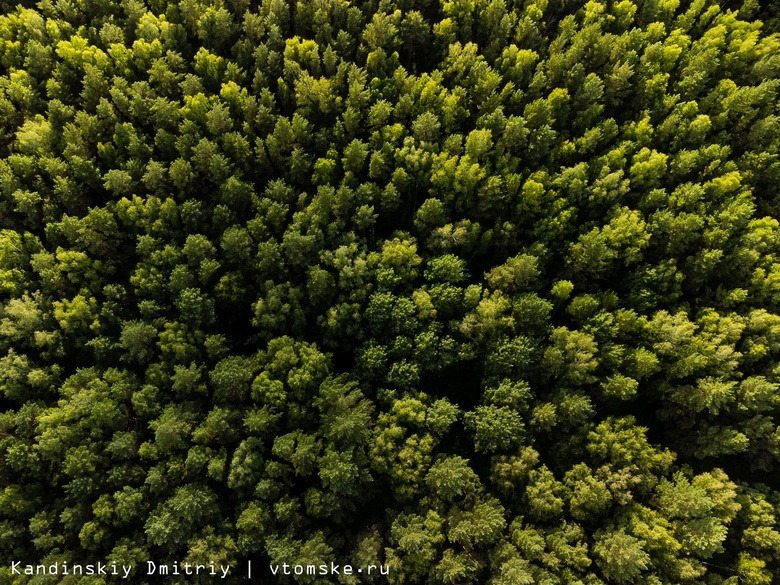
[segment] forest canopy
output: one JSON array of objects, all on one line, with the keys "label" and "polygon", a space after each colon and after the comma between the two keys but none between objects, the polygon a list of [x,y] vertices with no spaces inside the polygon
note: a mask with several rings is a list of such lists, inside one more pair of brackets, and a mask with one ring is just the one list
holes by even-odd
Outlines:
[{"label": "forest canopy", "polygon": [[[18,577],[10,564],[189,562],[384,565],[389,575],[274,576],[278,583],[557,585],[777,585],[780,581],[780,112],[780,37],[773,3],[702,0],[370,0],[120,0],[0,0],[0,582],[111,584],[112,576]],[[160,582],[135,572],[133,583]],[[223,583],[245,582],[233,572]]]}]

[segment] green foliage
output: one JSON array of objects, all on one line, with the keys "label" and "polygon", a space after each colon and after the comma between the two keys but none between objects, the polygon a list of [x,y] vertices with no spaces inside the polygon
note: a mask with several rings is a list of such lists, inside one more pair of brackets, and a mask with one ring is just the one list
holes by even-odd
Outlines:
[{"label": "green foliage", "polygon": [[642,542],[634,537],[622,531],[606,532],[597,537],[593,549],[598,564],[607,580],[617,583],[629,583],[636,582],[644,570],[648,568],[650,557],[643,549]]},{"label": "green foliage", "polygon": [[780,260],[780,126],[776,112],[780,73],[776,2],[584,2],[272,0],[0,3],[0,582],[17,582],[9,563],[179,562],[232,564],[381,565],[389,575],[275,575],[280,583],[601,584],[775,583],[780,572],[780,430]]}]

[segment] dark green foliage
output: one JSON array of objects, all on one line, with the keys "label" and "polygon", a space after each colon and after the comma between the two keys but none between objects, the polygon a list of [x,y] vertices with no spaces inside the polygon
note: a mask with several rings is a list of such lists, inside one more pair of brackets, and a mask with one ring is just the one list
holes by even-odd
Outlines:
[{"label": "dark green foliage", "polygon": [[[780,125],[777,111],[780,67],[777,2],[490,0],[352,2],[344,0],[50,2],[0,2],[0,582],[45,582],[11,574],[10,563],[131,563],[226,563],[236,567],[225,582],[243,583],[243,564],[383,565],[390,575],[276,575],[280,583],[728,585],[780,583],[780,378]],[[109,580],[73,576],[68,583],[103,583]]]}]

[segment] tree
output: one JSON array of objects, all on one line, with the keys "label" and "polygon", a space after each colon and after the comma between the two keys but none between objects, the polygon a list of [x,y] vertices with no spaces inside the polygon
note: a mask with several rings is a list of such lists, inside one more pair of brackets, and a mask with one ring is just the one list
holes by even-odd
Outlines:
[{"label": "tree", "polygon": [[650,557],[643,549],[642,542],[623,531],[607,532],[598,537],[593,550],[597,558],[597,562],[605,577],[618,583],[633,582],[648,568]]},{"label": "tree", "polygon": [[[286,563],[304,573],[273,576],[282,582],[488,583],[769,583],[780,572],[778,520],[780,443],[777,391],[780,353],[778,41],[772,3],[725,6],[711,0],[630,2],[399,0],[357,4],[344,0],[99,3],[0,1],[0,579],[18,582],[11,563],[144,563]],[[354,574],[311,574],[338,562]]]}]

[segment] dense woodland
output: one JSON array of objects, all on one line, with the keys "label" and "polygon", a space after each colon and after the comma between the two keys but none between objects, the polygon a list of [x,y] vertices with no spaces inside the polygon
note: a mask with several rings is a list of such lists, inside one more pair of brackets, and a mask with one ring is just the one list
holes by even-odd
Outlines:
[{"label": "dense woodland", "polygon": [[[266,582],[531,585],[777,585],[780,581],[780,125],[780,28],[771,3],[703,0],[371,0],[179,0],[2,0],[0,20],[0,582],[110,584],[111,577],[14,577],[9,563],[167,562],[388,564],[389,577],[266,577]],[[210,584],[211,576],[165,581]],[[135,574],[132,583],[160,582]],[[238,573],[220,583],[246,582]]]}]

